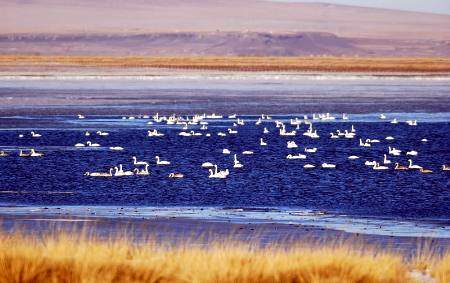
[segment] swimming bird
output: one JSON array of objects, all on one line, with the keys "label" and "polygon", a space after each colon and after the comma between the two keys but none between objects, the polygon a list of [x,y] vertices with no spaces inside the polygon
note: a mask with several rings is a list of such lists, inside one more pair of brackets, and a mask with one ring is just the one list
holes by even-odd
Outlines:
[{"label": "swimming bird", "polygon": [[364,143],[360,137],[359,142],[359,146],[364,147],[369,147],[372,145],[369,143],[365,142]]},{"label": "swimming bird", "polygon": [[305,152],[312,153],[313,153],[317,152],[317,148],[305,148]]},{"label": "swimming bird", "polygon": [[450,171],[450,166],[444,165],[442,165],[442,170],[445,171]]},{"label": "swimming bird", "polygon": [[303,167],[307,169],[310,169],[315,168],[315,165],[309,164],[305,164]]},{"label": "swimming bird", "polygon": [[222,152],[224,154],[230,154],[231,153],[230,150],[226,149],[223,149]]},{"label": "swimming bird", "polygon": [[308,156],[298,153],[300,154],[295,155],[289,154],[286,156],[286,159],[306,159],[307,157]]},{"label": "swimming bird", "polygon": [[265,127],[263,131],[264,134],[268,134],[269,132],[269,130]]},{"label": "swimming bird", "polygon": [[185,176],[181,173],[171,173],[167,176],[170,178],[182,178]]},{"label": "swimming bird", "polygon": [[399,163],[395,163],[395,165],[394,169],[397,170],[409,170],[409,169],[408,167],[399,165]]},{"label": "swimming bird", "polygon": [[351,160],[358,159],[359,159],[359,157],[354,155],[350,156],[347,158]]},{"label": "swimming bird", "polygon": [[399,156],[401,154],[401,150],[395,149],[394,147],[390,147],[389,145],[388,150],[389,154],[396,156]]},{"label": "swimming bird", "polygon": [[335,139],[339,138],[340,137],[332,132],[330,134],[330,138]]},{"label": "swimming bird", "polygon": [[390,168],[386,166],[382,166],[378,163],[376,163],[373,167],[374,170],[386,170]]},{"label": "swimming bird", "polygon": [[36,152],[33,148],[31,149],[30,150],[30,155],[28,156],[33,157],[41,157],[45,154],[38,152]]},{"label": "swimming bird", "polygon": [[418,165],[413,165],[413,163],[411,159],[408,160],[409,163],[408,168],[411,169],[422,169],[422,167]]},{"label": "swimming bird", "polygon": [[107,132],[97,131],[97,133],[96,131],[97,135],[102,136],[107,136],[110,134]]},{"label": "swimming bird", "polygon": [[2,150],[1,152],[0,150],[0,157],[4,157],[8,156],[8,152],[7,154],[6,152]]},{"label": "swimming bird", "polygon": [[133,164],[136,165],[147,165],[150,163],[143,161],[137,161],[137,157],[135,156],[132,157],[133,161]]},{"label": "swimming bird", "polygon": [[411,151],[406,152],[406,155],[417,156],[418,152],[413,150]]},{"label": "swimming bird", "polygon": [[387,159],[387,155],[385,153],[384,156],[383,163],[386,164],[391,164],[391,161]]},{"label": "swimming bird", "polygon": [[31,131],[31,134],[33,138],[38,138],[42,136],[42,135],[37,133],[33,131]]},{"label": "swimming bird", "polygon": [[19,152],[19,156],[22,157],[28,157],[31,155],[26,153],[21,149]]},{"label": "swimming bird", "polygon": [[92,143],[91,141],[88,141],[86,142],[87,146],[92,147],[100,147],[100,144],[96,143]]},{"label": "swimming bird", "polygon": [[375,166],[377,162],[375,161],[365,161],[364,165],[365,164],[367,166]]},{"label": "swimming bird", "polygon": [[297,148],[298,147],[296,143],[294,142],[296,141],[288,141],[287,144],[287,148]]},{"label": "swimming bird", "polygon": [[389,140],[394,140],[394,137],[390,136],[388,136],[384,139]]},{"label": "swimming bird", "polygon": [[321,167],[323,168],[332,169],[336,168],[336,165],[335,164],[323,163],[322,163]]},{"label": "swimming bird", "polygon": [[125,148],[118,146],[112,146],[114,147],[109,147],[110,150],[119,151],[125,150],[123,149]]},{"label": "swimming bird", "polygon": [[73,146],[77,147],[84,147],[86,146],[82,143],[78,143]]},{"label": "swimming bird", "polygon": [[421,168],[420,171],[422,173],[433,173],[433,171],[428,169]]},{"label": "swimming bird", "polygon": [[121,163],[120,165],[119,163],[119,167],[114,167],[115,171],[114,176],[130,176],[134,175],[134,172],[130,171],[124,171]]},{"label": "swimming bird", "polygon": [[148,170],[149,164],[147,164],[149,163],[145,164],[145,168],[143,169],[141,169],[135,168],[133,171],[135,175],[139,175],[141,176],[148,175],[150,174]]},{"label": "swimming bird", "polygon": [[170,162],[168,161],[164,161],[160,160],[160,157],[159,156],[155,156],[157,166],[158,165],[170,165]]},{"label": "swimming bird", "polygon": [[210,162],[204,162],[204,164],[203,162],[201,166],[204,168],[207,168],[214,167],[214,164]]},{"label": "swimming bird", "polygon": [[236,168],[242,168],[243,166],[244,165],[240,163],[237,159],[237,154],[234,154],[234,163],[233,167]]},{"label": "swimming bird", "polygon": [[112,170],[113,172],[113,168],[110,168],[108,173],[100,172],[85,172],[84,176],[99,177],[112,177],[113,175]]},{"label": "swimming bird", "polygon": [[243,151],[242,154],[247,155],[251,155],[255,153],[253,151],[245,150],[247,151]]},{"label": "swimming bird", "polygon": [[264,142],[263,138],[260,138],[260,146],[267,146],[267,144],[268,143]]}]

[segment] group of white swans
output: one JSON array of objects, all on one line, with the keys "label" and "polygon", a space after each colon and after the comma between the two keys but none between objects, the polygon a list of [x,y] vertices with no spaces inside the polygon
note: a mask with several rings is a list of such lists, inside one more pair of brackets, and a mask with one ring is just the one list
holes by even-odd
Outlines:
[{"label": "group of white swans", "polygon": [[[226,131],[218,131],[217,136],[222,137],[235,135],[239,134],[239,128],[247,123],[242,119],[238,118],[236,114],[230,115],[226,118],[218,114],[205,115],[207,114],[184,117],[174,115],[168,116],[160,116],[157,112],[155,116],[121,117],[128,120],[141,119],[151,119],[146,124],[153,125],[158,123],[170,125],[181,125],[181,130],[177,135],[187,137],[204,136],[211,137],[212,134],[207,132],[209,124],[208,120],[220,119],[234,122]],[[301,135],[313,139],[317,139],[321,137],[313,126],[313,120],[325,121],[339,119],[328,113],[324,114],[313,114],[311,118],[306,115],[301,119],[297,118],[286,121],[276,120],[267,115],[261,115],[254,124],[259,127],[263,122],[267,125],[262,129],[262,135],[259,139],[259,147],[267,147],[269,143],[265,141],[264,136],[270,133],[268,126],[271,123],[276,125],[278,136],[293,137],[297,136],[302,124],[308,125],[308,129]],[[106,172],[85,172],[85,176],[96,177],[148,176],[150,163],[146,161],[138,161],[136,155],[132,158],[135,169],[125,171],[122,164],[112,167]],[[387,152],[383,154],[383,159],[379,161],[375,160],[366,160],[363,165],[370,166],[374,170],[386,170],[390,169],[389,165],[393,163],[387,156],[400,156],[402,151],[388,145]],[[207,161],[202,163],[201,167],[207,169],[209,173],[208,177],[224,179],[230,175],[230,169],[219,170],[218,165]],[[340,130],[330,133],[330,139],[354,139],[356,135],[356,128],[352,124],[350,129]],[[395,162],[394,170],[418,170],[423,173],[430,173],[434,172],[413,163],[412,159],[408,159],[408,166],[403,166]],[[370,148],[373,144],[382,142],[378,139],[372,139],[359,137],[359,146]],[[43,157],[43,153],[30,149],[29,154],[20,149],[19,157]],[[290,153],[285,157],[290,160],[301,159],[307,159],[307,155],[302,153]],[[74,147],[102,147],[99,143],[88,141],[84,143],[77,143]],[[238,153],[233,153],[233,169],[243,168],[244,164],[238,160]],[[166,135],[154,129],[147,131],[147,136],[153,138],[160,138]],[[171,165],[169,161],[161,160],[159,156],[155,156],[155,166]],[[324,162],[319,165],[322,169],[335,169],[338,165]],[[286,142],[287,149],[297,149],[298,145],[293,139]],[[184,173],[172,172],[167,176],[173,178],[184,178]],[[317,147],[305,148],[303,152],[313,154],[317,152]],[[103,137],[109,136],[109,132],[95,131],[96,135]],[[315,164],[307,163],[302,166],[306,169],[317,168]],[[33,139],[43,136],[33,130],[30,134]],[[404,152],[408,156],[415,156],[419,153],[414,150]],[[405,122],[411,126],[417,126],[417,120],[409,120]],[[221,149],[222,154],[231,155],[232,153],[228,148]],[[243,150],[242,155],[252,155],[255,151]],[[360,156],[350,155],[347,160],[358,160]],[[110,150],[122,150],[125,148],[118,146],[111,146]],[[450,167],[442,164],[442,170],[450,172]],[[389,122],[394,125],[400,123],[396,118]],[[341,120],[349,120],[348,115],[342,114]],[[189,130],[189,127],[200,127],[200,131]],[[388,135],[384,140],[389,141],[396,139]],[[0,151],[0,157],[9,155],[4,151]],[[383,113],[378,117],[383,120],[387,118]],[[90,132],[86,131],[84,136],[91,136]],[[286,128],[287,125],[293,128],[289,132]],[[87,118],[80,114],[79,119]],[[427,142],[427,139],[422,139],[421,142]],[[23,133],[18,137],[23,138]]]}]

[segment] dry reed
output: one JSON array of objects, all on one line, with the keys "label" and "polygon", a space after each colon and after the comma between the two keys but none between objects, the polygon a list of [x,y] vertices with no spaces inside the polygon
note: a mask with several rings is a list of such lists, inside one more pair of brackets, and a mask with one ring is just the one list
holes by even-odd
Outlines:
[{"label": "dry reed", "polygon": [[0,69],[5,67],[30,66],[38,66],[47,68],[58,67],[87,67],[110,68],[162,68],[197,69],[231,71],[289,71],[334,72],[383,72],[420,73],[450,73],[450,58],[375,58],[369,57],[365,58],[349,57],[231,57],[208,57],[160,57],[116,56],[62,56],[40,55],[0,55]]},{"label": "dry reed", "polygon": [[[441,257],[429,254],[410,259],[398,253],[343,244],[323,245],[309,245],[301,244],[287,247],[258,247],[248,244],[229,241],[205,246],[185,245],[166,245],[152,241],[138,244],[125,237],[105,240],[78,234],[59,233],[49,236],[32,236],[17,234],[0,234],[0,282],[161,282],[416,282],[410,275],[409,271],[425,268],[440,282],[449,282],[450,270],[450,253]],[[429,262],[424,267],[423,260]]]}]

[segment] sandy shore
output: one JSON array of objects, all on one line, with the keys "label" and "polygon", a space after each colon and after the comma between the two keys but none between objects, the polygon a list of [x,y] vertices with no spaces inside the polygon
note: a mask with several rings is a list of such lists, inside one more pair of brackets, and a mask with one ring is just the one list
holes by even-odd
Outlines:
[{"label": "sandy shore", "polygon": [[360,245],[366,245],[378,247],[384,249],[392,249],[407,253],[413,253],[425,245],[430,245],[434,249],[442,251],[450,249],[450,239],[439,238],[409,237],[401,237],[358,234],[294,224],[264,223],[239,223],[212,221],[197,219],[156,217],[149,219],[123,218],[85,217],[37,215],[25,215],[3,214],[0,217],[0,226],[2,230],[10,233],[20,231],[30,234],[49,234],[61,231],[74,232],[89,231],[102,238],[113,238],[125,235],[139,242],[149,239],[155,239],[161,242],[177,243],[197,245],[206,245],[213,241],[220,241],[231,240],[255,243],[263,245],[290,245],[303,242],[312,243],[329,243],[342,242]]}]

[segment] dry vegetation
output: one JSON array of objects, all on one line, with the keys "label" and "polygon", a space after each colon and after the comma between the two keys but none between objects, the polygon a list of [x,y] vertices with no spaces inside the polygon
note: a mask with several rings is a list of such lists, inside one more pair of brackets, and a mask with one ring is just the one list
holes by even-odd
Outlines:
[{"label": "dry vegetation", "polygon": [[244,71],[315,71],[338,72],[395,72],[410,73],[414,72],[425,73],[445,73],[450,72],[450,58],[352,58],[330,57],[144,57],[94,56],[61,56],[17,55],[0,55],[0,67],[28,66],[57,67],[89,67],[112,68],[167,68],[190,69],[225,70]]},{"label": "dry vegetation", "polygon": [[0,234],[0,282],[223,282],[416,282],[410,275],[411,270],[429,270],[432,276],[440,282],[449,282],[450,268],[450,253],[441,257],[427,253],[422,254],[416,258],[407,259],[399,254],[341,244],[330,246],[299,245],[288,249],[279,247],[255,247],[248,244],[230,242],[204,247],[192,246],[166,246],[153,242],[137,245],[124,238],[120,240],[101,241],[92,237],[76,236],[61,233],[51,236],[43,237]]}]

